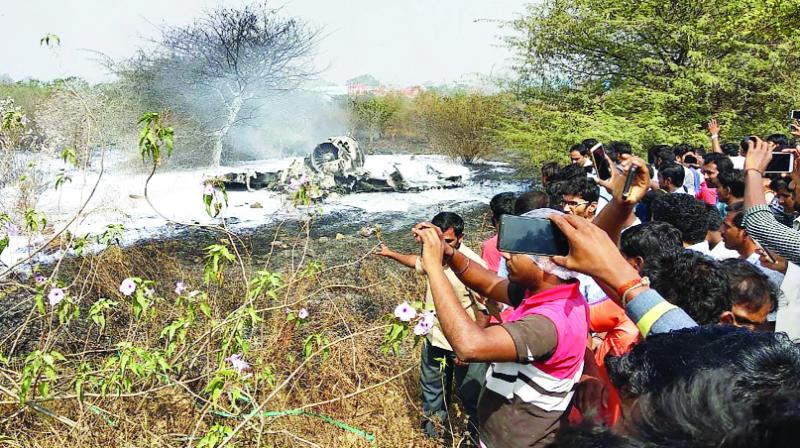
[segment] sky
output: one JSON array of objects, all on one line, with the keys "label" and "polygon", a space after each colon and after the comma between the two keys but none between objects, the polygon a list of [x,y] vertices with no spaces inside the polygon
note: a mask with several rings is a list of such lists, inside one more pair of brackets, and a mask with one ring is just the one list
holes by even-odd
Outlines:
[{"label": "sky", "polygon": [[[371,74],[386,84],[405,86],[428,83],[438,84],[474,78],[476,74],[497,76],[508,72],[510,54],[499,38],[506,32],[498,22],[511,19],[524,12],[526,0],[284,0],[268,4],[282,9],[282,14],[303,19],[323,31],[314,59],[321,79],[341,85],[348,79],[364,74]],[[97,61],[97,52],[118,60],[129,56],[157,35],[159,25],[189,23],[204,12],[221,5],[232,7],[243,5],[244,0],[48,0],[0,0],[0,27],[3,37],[0,47],[0,76],[5,74],[16,80],[31,78],[46,80],[73,75],[97,82],[110,79],[108,73]],[[39,45],[40,39],[49,32],[61,37],[61,46],[53,50]]]}]

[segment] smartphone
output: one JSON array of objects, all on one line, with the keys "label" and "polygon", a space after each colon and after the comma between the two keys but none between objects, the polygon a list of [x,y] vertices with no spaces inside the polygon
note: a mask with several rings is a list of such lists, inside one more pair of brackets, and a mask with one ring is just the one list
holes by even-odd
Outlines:
[{"label": "smartphone", "polygon": [[770,173],[790,173],[793,171],[794,161],[794,153],[778,152],[773,152],[772,157],[764,172],[765,174]]},{"label": "smartphone", "polygon": [[505,214],[501,217],[498,242],[498,249],[503,252],[551,256],[559,255],[566,256],[569,252],[568,242],[564,234],[549,219],[518,216]]},{"label": "smartphone", "polygon": [[757,241],[757,240],[753,239],[752,240],[755,244],[756,248],[761,250],[762,251],[769,262],[775,264],[776,262],[775,260],[766,249],[765,250],[761,244]]},{"label": "smartphone", "polygon": [[792,110],[790,113],[790,120],[800,120],[800,110]]}]

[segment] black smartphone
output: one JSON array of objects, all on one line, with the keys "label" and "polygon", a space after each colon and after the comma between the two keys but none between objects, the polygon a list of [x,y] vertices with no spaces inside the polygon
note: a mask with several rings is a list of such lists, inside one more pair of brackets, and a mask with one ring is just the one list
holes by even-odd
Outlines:
[{"label": "black smartphone", "polygon": [[800,120],[800,110],[792,110],[790,113],[790,120]]},{"label": "black smartphone", "polygon": [[569,246],[565,235],[548,219],[509,215],[501,216],[498,243],[498,250],[505,252],[550,256],[559,255],[566,256],[569,252]]},{"label": "black smartphone", "polygon": [[794,153],[773,152],[772,157],[764,172],[765,173],[789,173],[793,171],[794,161]]}]

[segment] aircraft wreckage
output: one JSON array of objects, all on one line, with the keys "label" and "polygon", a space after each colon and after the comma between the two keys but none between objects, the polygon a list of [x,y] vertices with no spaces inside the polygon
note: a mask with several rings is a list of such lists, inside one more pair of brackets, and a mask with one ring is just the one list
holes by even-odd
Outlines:
[{"label": "aircraft wreckage", "polygon": [[316,198],[323,198],[331,193],[342,194],[370,192],[410,192],[441,188],[456,188],[465,185],[461,176],[447,176],[431,166],[427,164],[425,176],[396,163],[389,175],[377,176],[365,169],[365,154],[360,148],[357,141],[349,137],[340,136],[330,138],[316,146],[310,155],[301,160],[296,160],[287,169],[271,172],[261,172],[249,169],[243,172],[231,172],[220,177],[228,190],[246,190],[266,189],[278,192],[291,193],[294,185],[301,179],[314,185],[320,190]]}]

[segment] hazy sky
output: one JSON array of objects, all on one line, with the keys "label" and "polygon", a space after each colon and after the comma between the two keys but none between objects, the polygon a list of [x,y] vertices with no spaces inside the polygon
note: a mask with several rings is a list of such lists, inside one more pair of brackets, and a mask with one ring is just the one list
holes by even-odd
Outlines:
[{"label": "hazy sky", "polygon": [[[499,29],[497,21],[510,19],[523,12],[526,0],[292,0],[269,4],[283,7],[283,14],[302,18],[313,25],[324,29],[315,60],[319,68],[328,68],[320,77],[338,83],[367,72],[384,82],[409,85],[432,81],[436,83],[459,80],[463,75],[501,73],[507,68],[509,54],[497,37],[506,31]],[[92,81],[107,79],[104,70],[92,61],[92,55],[84,50],[95,50],[117,59],[131,55],[146,39],[157,34],[156,27],[163,23],[180,24],[188,23],[204,11],[219,5],[234,6],[243,4],[243,0],[26,0],[0,0],[0,31],[3,37],[0,47],[0,75],[6,73],[16,80],[28,77],[47,79],[76,74]],[[62,41],[60,49],[53,51],[39,45],[39,39],[49,32],[59,35]]]}]

